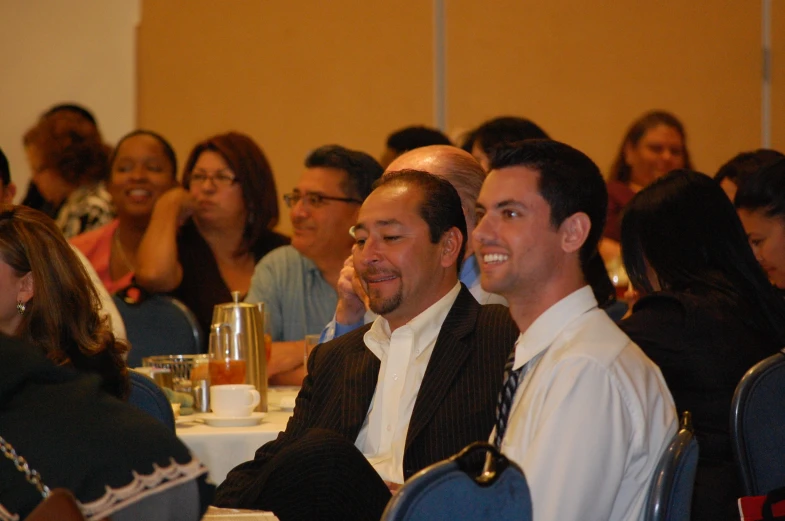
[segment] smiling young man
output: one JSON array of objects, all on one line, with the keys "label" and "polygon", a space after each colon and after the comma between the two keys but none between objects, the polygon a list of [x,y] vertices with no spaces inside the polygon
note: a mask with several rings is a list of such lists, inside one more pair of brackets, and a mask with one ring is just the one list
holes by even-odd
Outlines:
[{"label": "smiling young man", "polygon": [[584,154],[564,144],[547,140],[519,142],[497,150],[491,160],[491,168],[477,201],[478,223],[473,234],[475,251],[480,260],[481,282],[485,290],[505,296],[520,333],[507,367],[492,441],[524,469],[531,491],[535,521],[600,519],[614,521],[642,519],[646,495],[659,458],[677,428],[674,404],[659,370],[599,308],[582,270],[596,248],[606,214],[607,194],[602,176],[594,163]]},{"label": "smiling young man", "polygon": [[458,194],[448,181],[424,172],[408,170],[385,175],[362,205],[354,227],[355,246],[352,259],[373,311],[380,315],[374,322],[315,348],[308,360],[308,372],[286,431],[257,451],[255,460],[236,467],[218,490],[216,505],[272,510],[281,519],[378,519],[390,497],[390,491],[425,466],[450,456],[473,441],[486,439],[492,428],[496,395],[505,360],[517,332],[506,308],[498,305],[481,306],[458,278],[465,247],[466,225]]}]

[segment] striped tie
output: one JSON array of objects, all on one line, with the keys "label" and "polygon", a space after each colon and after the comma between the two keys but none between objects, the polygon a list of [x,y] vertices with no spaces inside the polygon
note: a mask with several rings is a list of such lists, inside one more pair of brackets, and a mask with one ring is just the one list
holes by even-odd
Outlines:
[{"label": "striped tie", "polygon": [[505,383],[499,395],[496,412],[496,436],[494,442],[496,448],[500,448],[507,426],[508,417],[518,385],[524,370],[528,363],[514,371],[513,368],[515,357],[515,351],[514,349],[505,365]]}]

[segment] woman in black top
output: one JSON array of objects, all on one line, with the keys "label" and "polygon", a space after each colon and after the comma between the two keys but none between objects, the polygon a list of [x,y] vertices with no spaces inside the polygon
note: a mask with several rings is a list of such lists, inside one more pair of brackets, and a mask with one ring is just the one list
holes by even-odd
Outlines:
[{"label": "woman in black top", "polygon": [[760,268],[748,246],[744,231],[731,203],[720,187],[709,176],[686,170],[675,170],[637,194],[628,207],[622,221],[622,247],[624,264],[634,287],[644,296],[634,306],[632,314],[619,325],[660,368],[672,394],[679,413],[688,409],[692,414],[700,452],[692,510],[693,520],[739,519],[735,501],[743,494],[732,454],[729,428],[730,406],[735,387],[745,372],[758,361],[778,351],[785,343],[785,305]]},{"label": "woman in black top", "polygon": [[277,193],[271,168],[263,152],[249,136],[233,132],[212,137],[197,144],[186,161],[183,177],[183,188],[176,187],[161,196],[157,201],[148,226],[137,253],[136,282],[150,292],[168,292],[185,303],[194,313],[204,332],[209,332],[214,305],[232,301],[231,292],[238,290],[242,296],[247,293],[256,263],[270,250],[290,243],[289,238],[273,231],[279,216]]}]

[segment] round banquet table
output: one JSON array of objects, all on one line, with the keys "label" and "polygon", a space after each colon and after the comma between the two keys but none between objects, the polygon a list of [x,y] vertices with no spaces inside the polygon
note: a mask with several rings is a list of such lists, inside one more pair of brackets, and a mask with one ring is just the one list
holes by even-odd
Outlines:
[{"label": "round banquet table", "polygon": [[280,431],[285,430],[286,424],[292,413],[292,410],[281,410],[280,405],[281,398],[288,397],[295,398],[300,388],[296,387],[268,388],[268,411],[261,424],[247,427],[213,427],[200,422],[200,415],[182,416],[177,420],[176,434],[195,456],[207,466],[211,480],[218,485],[222,482],[230,470],[239,464],[253,459],[256,450],[264,444],[275,439]]}]

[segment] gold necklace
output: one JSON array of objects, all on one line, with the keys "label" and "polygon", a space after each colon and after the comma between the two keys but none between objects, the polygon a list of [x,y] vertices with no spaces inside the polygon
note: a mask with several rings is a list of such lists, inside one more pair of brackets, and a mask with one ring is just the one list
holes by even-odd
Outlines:
[{"label": "gold necklace", "polygon": [[123,247],[119,239],[119,230],[116,230],[113,235],[113,239],[115,244],[116,250],[118,250],[119,255],[120,259],[123,263],[129,272],[134,272],[135,270],[133,265],[130,261],[126,255]]}]

